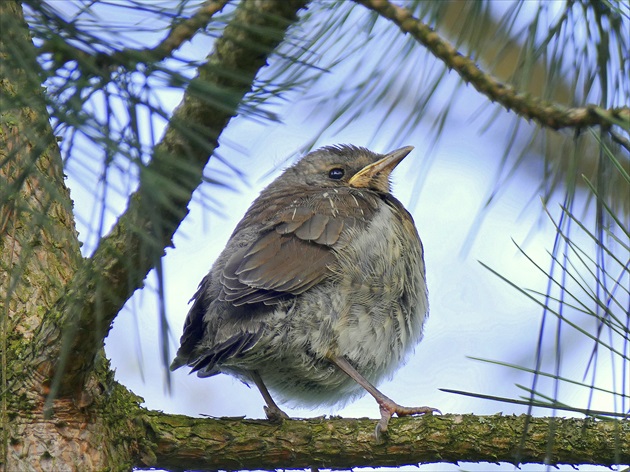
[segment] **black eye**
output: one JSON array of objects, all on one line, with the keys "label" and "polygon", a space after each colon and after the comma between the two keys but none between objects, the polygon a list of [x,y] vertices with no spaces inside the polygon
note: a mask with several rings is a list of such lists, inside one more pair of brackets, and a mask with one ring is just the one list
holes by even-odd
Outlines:
[{"label": "black eye", "polygon": [[334,168],[329,171],[329,178],[333,179],[334,180],[339,180],[343,177],[345,173],[343,169],[341,168]]}]

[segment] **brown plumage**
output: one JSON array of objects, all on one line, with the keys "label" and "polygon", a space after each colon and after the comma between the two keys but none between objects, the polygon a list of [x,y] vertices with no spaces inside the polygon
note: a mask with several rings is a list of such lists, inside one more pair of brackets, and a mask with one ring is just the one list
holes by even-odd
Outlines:
[{"label": "brown plumage", "polygon": [[413,148],[403,148],[383,156],[360,147],[337,146],[324,148],[309,154],[287,170],[261,193],[234,231],[226,247],[200,285],[185,324],[180,347],[171,369],[188,364],[201,378],[224,372],[258,386],[267,404],[266,411],[270,418],[286,417],[273,400],[268,388],[283,401],[311,405],[338,403],[368,392],[379,402],[382,416],[376,431],[384,431],[392,414],[402,415],[427,413],[434,410],[426,407],[408,408],[399,406],[372,385],[391,375],[421,338],[428,307],[422,246],[410,214],[390,193],[389,174]]}]

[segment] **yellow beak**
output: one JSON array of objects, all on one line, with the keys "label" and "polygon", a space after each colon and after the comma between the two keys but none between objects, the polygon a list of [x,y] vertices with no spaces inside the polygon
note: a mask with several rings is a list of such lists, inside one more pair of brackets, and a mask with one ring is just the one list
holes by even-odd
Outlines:
[{"label": "yellow beak", "polygon": [[413,146],[407,146],[396,150],[386,155],[381,159],[368,165],[352,176],[348,183],[351,186],[358,188],[365,188],[370,187],[375,180],[388,179],[389,175],[393,170],[414,148]]}]

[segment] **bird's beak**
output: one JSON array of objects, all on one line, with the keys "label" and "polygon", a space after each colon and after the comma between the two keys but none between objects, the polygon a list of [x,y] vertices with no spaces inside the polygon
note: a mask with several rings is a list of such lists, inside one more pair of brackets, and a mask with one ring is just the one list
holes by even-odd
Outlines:
[{"label": "bird's beak", "polygon": [[378,187],[385,185],[387,189],[389,175],[393,170],[414,148],[413,146],[406,146],[389,153],[379,160],[366,166],[350,178],[348,185],[358,188],[364,188],[377,186]]}]

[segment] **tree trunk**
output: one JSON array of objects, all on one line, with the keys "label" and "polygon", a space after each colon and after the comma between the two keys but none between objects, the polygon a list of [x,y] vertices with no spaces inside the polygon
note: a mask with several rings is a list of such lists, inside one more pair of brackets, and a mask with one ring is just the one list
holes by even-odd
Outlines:
[{"label": "tree trunk", "polygon": [[[3,1],[0,5],[1,30],[0,51],[2,58],[20,49],[23,53],[23,69],[3,66],[0,89],[3,99],[0,127],[0,238],[0,300],[2,356],[2,453],[0,457],[4,470],[97,470],[127,468],[131,465],[134,439],[125,440],[125,418],[115,409],[133,404],[131,394],[117,387],[114,392],[107,392],[105,386],[112,381],[103,363],[99,373],[94,372],[84,388],[75,395],[55,399],[50,408],[45,408],[57,359],[61,351],[62,325],[60,318],[55,319],[55,304],[64,292],[65,286],[83,262],[77,233],[74,226],[72,201],[65,185],[61,157],[47,114],[36,55],[19,2]],[[50,340],[48,345],[35,344],[42,338]]]}]

